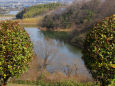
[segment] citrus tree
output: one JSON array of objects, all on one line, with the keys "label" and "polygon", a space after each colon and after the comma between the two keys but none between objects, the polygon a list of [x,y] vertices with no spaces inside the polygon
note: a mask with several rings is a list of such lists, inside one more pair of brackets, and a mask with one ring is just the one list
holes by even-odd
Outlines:
[{"label": "citrus tree", "polygon": [[22,27],[16,22],[9,21],[5,21],[5,22],[0,23],[0,85],[6,85],[9,78],[12,77],[16,76],[17,77],[21,74],[25,72],[26,70],[27,72],[29,62],[31,59],[33,55],[32,46],[32,44],[28,35]]},{"label": "citrus tree", "polygon": [[100,81],[101,85],[102,86],[108,86],[110,84],[115,83],[115,15],[113,15],[104,19],[103,20],[103,21],[96,24],[95,26],[87,36],[84,44],[83,54],[83,58],[87,67],[90,71],[95,80],[96,80]]}]

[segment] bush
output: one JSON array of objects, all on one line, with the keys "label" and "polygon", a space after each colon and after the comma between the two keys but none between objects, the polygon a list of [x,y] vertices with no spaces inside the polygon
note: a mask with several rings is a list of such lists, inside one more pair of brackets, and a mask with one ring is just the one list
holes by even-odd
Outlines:
[{"label": "bush", "polygon": [[104,20],[96,25],[95,26],[87,36],[85,41],[83,53],[83,58],[87,67],[90,71],[92,75],[94,78],[95,79],[99,81],[102,85],[103,86],[109,86],[107,85],[113,83],[115,79],[115,74],[114,76],[115,72],[115,15],[113,15],[113,16],[105,18]]},{"label": "bush", "polygon": [[5,22],[0,23],[0,82],[1,82],[0,84],[4,84],[5,85],[10,77],[14,77],[14,76],[18,77],[18,76],[26,71],[27,71],[29,62],[31,60],[33,53],[32,48],[32,44],[28,35],[22,27],[20,27],[20,25],[16,22],[9,21],[5,21]]},{"label": "bush", "polygon": [[32,81],[28,81],[16,80],[18,81],[13,81],[13,83],[20,84],[32,85],[41,86],[96,86],[95,83],[90,82],[84,83],[79,82],[70,80],[58,81],[46,81],[42,80]]},{"label": "bush", "polygon": [[41,81],[37,82],[37,85],[46,86],[96,86],[92,83],[80,83],[75,81],[67,80],[66,81],[54,82],[47,82]]}]

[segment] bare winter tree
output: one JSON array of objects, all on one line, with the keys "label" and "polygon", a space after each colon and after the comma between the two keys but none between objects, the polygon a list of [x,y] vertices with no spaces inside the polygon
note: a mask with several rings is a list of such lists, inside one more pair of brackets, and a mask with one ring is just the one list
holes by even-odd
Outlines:
[{"label": "bare winter tree", "polygon": [[77,74],[78,69],[77,64],[66,64],[63,69],[65,70],[63,70],[66,75],[68,78],[72,76],[71,75],[75,74],[73,75]]},{"label": "bare winter tree", "polygon": [[39,50],[38,48],[38,53],[39,57],[38,55],[39,59],[38,63],[41,69],[42,70],[46,69],[48,65],[49,65],[53,64],[53,60],[56,58],[56,54],[58,50],[55,46],[55,44],[53,44],[52,40],[47,39],[45,42],[38,42]]}]

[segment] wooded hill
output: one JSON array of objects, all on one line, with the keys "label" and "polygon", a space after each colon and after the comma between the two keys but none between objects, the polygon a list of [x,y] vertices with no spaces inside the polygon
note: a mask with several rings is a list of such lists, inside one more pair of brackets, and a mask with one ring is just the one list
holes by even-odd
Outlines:
[{"label": "wooded hill", "polygon": [[26,8],[20,12],[16,15],[16,18],[20,19],[25,18],[31,18],[42,15],[42,16],[48,12],[55,9],[60,6],[62,5],[59,3],[50,3],[48,4],[41,4],[37,5],[27,8]]},{"label": "wooded hill", "polygon": [[[43,27],[44,27],[50,30],[51,29],[56,29],[61,28],[65,29],[67,28],[72,29],[72,30],[69,40],[72,44],[79,46],[82,46],[83,45],[83,41],[85,37],[85,36],[87,33],[95,24],[96,22],[101,20],[105,17],[110,16],[113,14],[115,14],[115,1],[113,0],[107,0],[103,1],[99,0],[89,0],[91,1],[88,1],[84,2],[86,1],[78,2],[76,1],[71,5],[65,8],[62,8],[59,10],[55,10],[54,12],[49,15],[46,15],[43,20],[40,26]],[[62,11],[61,11],[62,9],[64,10]]]}]

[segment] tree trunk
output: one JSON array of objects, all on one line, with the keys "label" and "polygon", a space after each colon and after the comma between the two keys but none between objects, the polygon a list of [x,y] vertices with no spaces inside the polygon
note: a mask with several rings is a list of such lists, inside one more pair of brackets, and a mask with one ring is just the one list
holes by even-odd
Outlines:
[{"label": "tree trunk", "polygon": [[9,76],[7,76],[3,81],[3,85],[1,86],[6,86],[9,78]]}]

